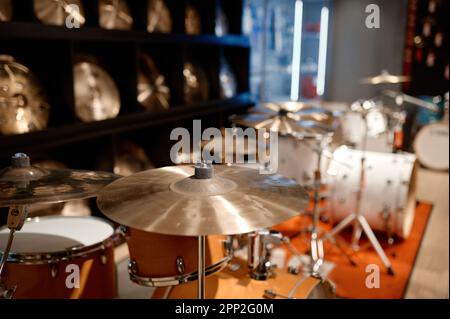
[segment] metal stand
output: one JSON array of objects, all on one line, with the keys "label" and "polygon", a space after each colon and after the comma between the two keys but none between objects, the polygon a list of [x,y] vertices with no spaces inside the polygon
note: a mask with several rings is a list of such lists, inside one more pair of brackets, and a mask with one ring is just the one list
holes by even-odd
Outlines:
[{"label": "metal stand", "polygon": [[359,250],[359,241],[363,231],[368,238],[371,244],[379,256],[382,262],[387,269],[390,275],[394,275],[393,269],[391,264],[383,249],[377,239],[365,217],[362,214],[361,206],[363,193],[365,188],[365,156],[367,140],[367,122],[366,113],[363,113],[363,123],[365,123],[365,132],[363,137],[362,154],[361,158],[360,177],[359,187],[356,196],[355,212],[344,219],[334,228],[323,236],[327,239],[333,237],[353,222],[352,246],[353,250]]},{"label": "metal stand", "polygon": [[200,299],[205,299],[205,244],[206,236],[198,236],[198,289],[197,298]]}]

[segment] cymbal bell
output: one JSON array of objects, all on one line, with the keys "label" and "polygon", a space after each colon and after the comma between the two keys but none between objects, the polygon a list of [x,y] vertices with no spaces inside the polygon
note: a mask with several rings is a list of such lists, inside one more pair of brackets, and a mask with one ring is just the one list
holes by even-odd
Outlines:
[{"label": "cymbal bell", "polygon": [[277,175],[262,175],[258,170],[234,166],[214,165],[213,172],[203,166],[184,165],[160,168],[146,171],[122,178],[110,184],[101,191],[97,200],[98,208],[107,216],[118,223],[144,231],[173,235],[192,236],[200,236],[216,234],[232,234],[245,233],[272,226],[297,215],[307,206],[308,197],[305,191],[293,180]]},{"label": "cymbal bell", "polygon": [[371,77],[366,77],[361,79],[360,82],[362,84],[369,84],[373,85],[384,84],[397,84],[399,83],[410,82],[412,77],[400,75],[394,75],[390,74],[387,70],[383,70],[380,75],[378,75]]},{"label": "cymbal bell", "polygon": [[336,129],[336,123],[332,112],[320,107],[307,103],[288,101],[290,102],[266,103],[259,107],[252,110],[253,112],[249,114],[229,117],[231,121],[236,124],[257,129],[265,128],[271,131],[279,132],[282,135],[289,135],[302,134],[306,137],[309,136],[313,137],[319,135],[324,135],[328,134]]},{"label": "cymbal bell", "polygon": [[53,203],[75,199],[81,199],[96,196],[99,190],[109,183],[119,177],[111,173],[79,170],[59,169],[48,169],[30,165],[28,156],[22,153],[18,153],[12,157],[12,165],[0,170],[0,207],[15,205],[25,205],[37,203]]}]

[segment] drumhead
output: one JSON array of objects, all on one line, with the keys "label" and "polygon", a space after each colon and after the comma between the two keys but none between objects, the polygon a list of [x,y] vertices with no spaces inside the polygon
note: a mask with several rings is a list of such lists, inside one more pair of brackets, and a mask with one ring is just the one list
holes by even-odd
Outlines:
[{"label": "drumhead", "polygon": [[449,129],[448,124],[440,123],[434,123],[436,124],[427,125],[419,131],[414,142],[414,149],[421,164],[431,169],[442,170],[449,170]]},{"label": "drumhead", "polygon": [[[105,240],[113,235],[114,231],[113,227],[107,222],[95,217],[74,217],[51,216],[47,217],[39,217],[31,219],[26,222],[21,230],[15,233],[13,242],[11,252],[18,254],[31,253],[49,253],[63,251],[72,247],[89,246],[97,244]],[[4,227],[0,231],[0,251],[4,251],[10,230]]]}]

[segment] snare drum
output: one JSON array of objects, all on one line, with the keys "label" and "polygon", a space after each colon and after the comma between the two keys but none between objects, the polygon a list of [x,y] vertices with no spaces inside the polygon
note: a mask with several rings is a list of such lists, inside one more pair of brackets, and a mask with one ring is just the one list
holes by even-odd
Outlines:
[{"label": "snare drum", "polygon": [[[131,228],[126,228],[125,233],[130,256],[129,271],[130,279],[136,283],[145,286],[155,287],[179,285],[190,281],[197,280],[198,258],[197,260],[198,245],[198,241],[197,237],[178,236],[165,235],[147,232]],[[227,264],[230,258],[226,248],[226,236],[208,236],[205,249],[206,253],[206,275],[210,275],[223,269]]]},{"label": "snare drum", "polygon": [[[365,156],[365,187],[361,201],[361,212],[374,230],[382,231],[397,235],[402,238],[407,238],[410,233],[414,218],[415,211],[416,157],[412,154],[399,154],[370,152],[366,151]],[[346,147],[339,147],[334,153],[335,161],[331,161],[328,171],[330,192],[330,210],[337,223],[349,215],[355,212],[357,192],[359,187],[361,160],[362,151],[350,149]],[[340,163],[349,164],[345,166]]]},{"label": "snare drum", "polygon": [[[114,245],[115,235],[113,227],[109,223],[94,217],[73,217],[50,216],[46,217],[37,217],[26,221],[21,231],[16,232],[9,257],[6,265],[4,282],[8,288],[18,286],[13,298],[69,298],[73,299],[84,298],[113,298],[117,297],[116,278],[116,271],[114,257]],[[0,250],[4,251],[9,233],[9,229],[3,227],[0,231]]]},{"label": "snare drum", "polygon": [[[222,271],[206,279],[206,299],[252,299],[273,298],[314,299],[335,298],[334,288],[328,281],[306,276],[290,274],[286,270],[276,269],[273,272],[273,276],[266,280],[255,280],[250,278],[244,261],[238,259],[234,259],[231,264],[240,266],[236,271],[234,267],[228,267]],[[158,299],[162,298],[175,299],[193,299],[197,297],[197,283],[190,283],[188,284],[166,289],[159,288],[153,293],[153,298]]]}]

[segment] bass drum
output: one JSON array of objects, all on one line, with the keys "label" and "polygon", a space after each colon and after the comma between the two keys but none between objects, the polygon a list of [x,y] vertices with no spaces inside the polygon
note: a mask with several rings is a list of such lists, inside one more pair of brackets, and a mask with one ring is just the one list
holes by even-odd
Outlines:
[{"label": "bass drum", "polygon": [[[398,154],[370,152],[366,151],[365,188],[361,201],[361,207],[362,213],[374,230],[385,232],[396,235],[401,238],[407,238],[410,233],[415,213],[416,159],[413,154]],[[330,195],[329,208],[335,222],[339,222],[355,211],[357,193],[359,186],[362,151],[350,149],[342,145],[334,153],[334,157],[337,161],[331,161],[328,171],[330,186]],[[337,162],[348,163],[348,167],[341,165]]]},{"label": "bass drum", "polygon": [[[72,217],[46,216],[27,220],[21,230],[15,233],[14,239],[6,267],[4,282],[7,288],[17,286],[13,299],[55,298],[59,299],[100,298],[113,298],[117,297],[116,272],[114,257],[114,244],[116,240],[116,235],[111,224],[95,217]],[[0,256],[4,250],[10,230],[4,227],[0,231]]]},{"label": "bass drum", "polygon": [[[330,299],[335,298],[334,286],[329,281],[301,275],[296,275],[289,273],[286,270],[278,269],[273,270],[274,276],[266,280],[254,280],[249,277],[247,268],[244,261],[240,259],[233,259],[231,263],[234,267],[228,267],[222,271],[206,279],[206,299],[246,299],[279,298],[286,299],[286,297],[297,299]],[[159,288],[153,293],[153,298],[158,299],[195,299],[197,296],[197,283],[193,282],[188,284],[174,287],[168,287],[165,289]]]},{"label": "bass drum", "polygon": [[449,170],[449,128],[448,123],[435,123],[423,127],[418,133],[414,141],[414,150],[420,163],[427,168],[438,170]]}]

